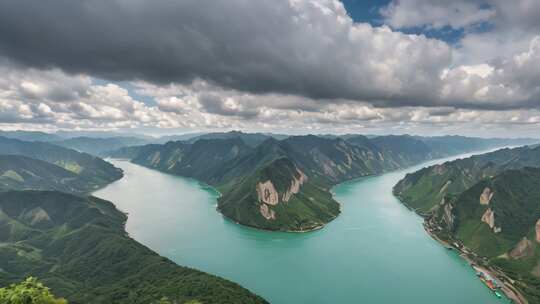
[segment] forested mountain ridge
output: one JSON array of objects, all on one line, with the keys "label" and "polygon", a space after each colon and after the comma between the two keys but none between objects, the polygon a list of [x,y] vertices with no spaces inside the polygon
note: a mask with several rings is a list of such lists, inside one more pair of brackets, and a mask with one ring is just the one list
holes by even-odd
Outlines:
[{"label": "forested mountain ridge", "polygon": [[0,191],[11,190],[55,190],[72,193],[86,193],[95,190],[96,184],[90,179],[80,176],[74,172],[65,169],[59,166],[43,161],[19,155],[0,155]]},{"label": "forested mountain ridge", "polygon": [[[111,155],[117,157],[129,158],[132,162],[172,174],[194,178],[216,187],[222,194],[218,201],[218,208],[224,215],[241,224],[270,230],[301,231],[319,228],[339,214],[339,206],[329,192],[333,185],[350,179],[377,174],[406,167],[445,154],[425,144],[421,139],[410,136],[384,136],[372,138],[361,136],[348,136],[346,140],[338,137],[324,137],[312,135],[298,136],[291,136],[281,140],[269,137],[259,145],[247,144],[244,132],[235,137],[226,132],[225,138],[220,134],[218,138],[200,139],[192,143],[182,141],[125,148],[115,151]],[[475,148],[479,146],[487,147],[501,142],[481,139],[472,140]],[[293,195],[287,194],[288,201],[278,199],[269,204],[264,196],[281,197],[290,192],[294,188]],[[276,187],[280,180],[290,181],[289,187]],[[459,152],[468,152],[466,144],[459,148]],[[298,173],[303,176],[301,184],[298,179]],[[443,142],[438,142],[438,149],[442,148]]]},{"label": "forested mountain ridge", "polygon": [[[18,155],[50,163],[60,167],[75,174],[82,180],[80,190],[82,192],[94,190],[104,186],[113,181],[120,179],[123,175],[122,171],[100,158],[70,149],[43,142],[28,142],[15,139],[0,137],[0,155]],[[6,173],[1,171],[0,175]]]},{"label": "forested mountain ridge", "polygon": [[117,210],[112,203],[93,197],[82,197],[54,191],[0,191],[0,275],[0,287],[20,281],[29,276],[37,276],[57,295],[68,299],[70,303],[156,303],[165,296],[174,303],[184,303],[195,300],[201,303],[230,304],[243,303],[247,304],[266,303],[266,301],[234,283],[199,271],[177,265],[167,259],[162,257],[130,238],[124,230],[126,215]]},{"label": "forested mountain ridge", "polygon": [[408,175],[395,186],[394,191],[401,198],[403,203],[426,216],[426,229],[441,239],[458,245],[461,250],[472,257],[476,262],[501,273],[501,277],[507,276],[531,303],[540,303],[540,226],[540,146],[503,149],[493,152],[429,167]]},{"label": "forested mountain ridge", "polygon": [[425,168],[413,173],[409,174],[394,187],[395,194],[408,206],[414,209],[420,213],[427,213],[436,207],[446,194],[460,193],[486,177],[490,177],[509,169],[517,169],[525,167],[540,167],[540,147],[533,147],[526,146],[512,149],[508,148],[502,149],[489,153],[478,155],[441,164]]}]

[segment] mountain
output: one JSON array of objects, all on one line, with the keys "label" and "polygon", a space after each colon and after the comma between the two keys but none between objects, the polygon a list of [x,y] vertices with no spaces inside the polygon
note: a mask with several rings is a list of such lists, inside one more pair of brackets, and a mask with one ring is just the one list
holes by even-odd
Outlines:
[{"label": "mountain", "polygon": [[475,156],[425,168],[416,172],[409,174],[394,187],[394,192],[406,205],[420,213],[426,214],[436,208],[446,194],[459,193],[465,190],[477,182],[487,177],[493,176],[505,170],[522,168],[527,166],[534,167],[540,167],[540,147],[533,148],[525,145],[525,147],[510,149],[508,148],[485,154]]},{"label": "mountain", "polygon": [[271,137],[253,148],[239,137],[220,139],[201,139],[193,143],[183,142],[170,142],[164,145],[150,145],[139,147],[138,151],[127,151],[132,157],[132,162],[173,174],[194,178],[216,187],[222,194],[218,201],[218,208],[224,215],[241,224],[269,230],[296,231],[305,231],[319,228],[339,214],[339,204],[331,197],[330,188],[335,184],[345,180],[379,173],[389,170],[399,168],[398,164],[384,161],[381,155],[365,148],[353,145],[339,138],[330,139],[310,135],[306,136],[295,136],[279,141]]},{"label": "mountain", "polygon": [[289,158],[278,158],[261,167],[252,175],[246,177],[225,192],[219,200],[218,208],[224,215],[245,225],[270,230],[307,231],[320,228],[339,214],[340,210],[339,204],[333,199],[331,193],[316,183],[310,182],[308,177]]},{"label": "mountain", "polygon": [[540,303],[540,147],[523,147],[512,149],[502,149],[497,151],[426,168],[408,175],[395,186],[394,191],[403,203],[424,215],[426,219],[425,228],[438,238],[456,246],[475,263],[490,269],[501,278],[505,278],[524,295],[532,303]]},{"label": "mountain", "polygon": [[62,140],[63,138],[57,135],[48,133],[36,131],[24,131],[20,130],[12,131],[4,131],[0,130],[0,136],[3,137],[22,140],[25,141],[45,141],[43,142]]},{"label": "mountain", "polygon": [[[304,231],[319,228],[339,214],[339,204],[332,198],[330,190],[333,185],[348,180],[398,169],[430,158],[429,148],[413,137],[382,137],[371,139],[362,136],[350,137],[347,141],[337,137],[323,137],[311,135],[288,137],[282,140],[266,136],[264,142],[254,145],[264,137],[236,132],[209,134],[194,142],[186,141],[170,142],[163,145],[151,145],[123,148],[110,155],[117,157],[130,158],[132,162],[169,173],[197,179],[217,188],[223,194],[218,200],[218,208],[224,215],[241,224],[269,230]],[[427,152],[419,153],[420,148]]]},{"label": "mountain", "polygon": [[145,144],[149,142],[148,140],[136,137],[109,137],[105,138],[87,137],[76,137],[68,139],[50,142],[53,144],[83,152],[98,156],[102,155],[106,152],[119,149],[125,147],[132,146],[141,145]]},{"label": "mountain", "polygon": [[260,144],[269,138],[284,139],[289,137],[285,135],[266,133],[268,134],[258,133],[246,133],[239,131],[229,131],[231,132],[226,132],[208,133],[193,137],[187,140],[187,142],[194,143],[199,140],[204,139],[225,139],[240,138],[247,146],[254,147]]},{"label": "mountain", "polygon": [[85,176],[80,176],[73,172],[56,165],[47,162],[18,155],[0,155],[0,191],[13,190],[55,190],[73,193],[86,193],[95,190],[96,185],[92,179],[89,179]]},{"label": "mountain", "polygon": [[66,298],[71,303],[115,303],[138,304],[157,303],[163,296],[175,303],[212,303],[221,304],[246,303],[244,304],[266,303],[266,301],[236,284],[202,272],[177,265],[130,238],[124,229],[126,215],[117,210],[112,203],[93,197],[82,197],[54,191],[9,191],[0,193],[0,287],[20,281],[29,276],[36,276],[48,286],[56,295]]},{"label": "mountain", "polygon": [[[272,136],[235,132],[207,134],[202,138],[185,141],[169,142],[163,145],[154,144],[136,147],[129,147],[113,151],[110,156],[130,159],[134,163],[173,174],[197,179],[214,187],[223,194],[218,200],[218,209],[226,216],[238,223],[263,229],[289,231],[304,231],[319,228],[339,214],[339,205],[330,194],[331,187],[341,182],[359,177],[377,174],[406,167],[430,159],[442,153],[435,153],[423,140],[410,136],[382,136],[371,138],[359,135],[355,136],[347,136],[346,140],[333,136],[317,136],[313,135],[293,136],[278,140]],[[496,144],[489,141],[485,145]],[[476,144],[477,140],[468,140]]]},{"label": "mountain", "polygon": [[[0,155],[19,155],[50,163],[76,174],[81,184],[75,188],[81,189],[94,190],[104,186],[111,182],[121,178],[123,175],[122,171],[109,163],[97,157],[84,153],[47,143],[39,142],[28,142],[15,139],[0,137]],[[34,172],[31,168],[28,172]],[[30,164],[27,160],[26,165]]]},{"label": "mountain", "polygon": [[501,272],[501,277],[507,277],[513,281],[513,285],[519,289],[531,303],[540,303],[540,168],[528,168],[506,170],[499,174],[482,180],[461,193],[452,196],[448,195],[442,205],[429,219],[427,227],[443,239],[458,243],[479,258],[478,262]]},{"label": "mountain", "polygon": [[195,132],[197,133],[190,133],[174,135],[165,135],[151,141],[151,143],[158,144],[164,144],[170,141],[186,141],[199,136],[207,133]]}]

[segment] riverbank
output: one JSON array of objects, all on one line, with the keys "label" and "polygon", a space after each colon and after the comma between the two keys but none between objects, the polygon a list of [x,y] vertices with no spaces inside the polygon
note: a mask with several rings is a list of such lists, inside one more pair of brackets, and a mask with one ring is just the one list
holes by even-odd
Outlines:
[{"label": "riverbank", "polygon": [[[477,281],[473,273],[458,256],[444,251],[424,233],[420,218],[404,208],[391,193],[391,187],[408,172],[415,171],[418,167],[340,184],[332,189],[334,197],[341,205],[341,215],[321,229],[310,233],[272,233],[258,229],[248,229],[229,220],[216,211],[216,198],[219,194],[194,180],[171,175],[126,162],[114,161],[113,164],[126,172],[125,178],[94,194],[114,202],[118,209],[129,213],[127,230],[133,238],[179,264],[217,275],[238,283],[273,303],[287,304],[304,303],[318,304],[337,303],[357,303],[359,298],[365,303],[388,303],[444,304],[467,303],[500,304],[493,294]],[[388,292],[388,286],[393,286],[393,292]]]},{"label": "riverbank", "polygon": [[451,239],[447,241],[439,237],[436,232],[436,227],[432,227],[429,223],[428,219],[424,218],[423,226],[425,231],[435,240],[448,249],[456,250],[463,259],[475,270],[479,270],[495,279],[496,281],[501,282],[500,289],[505,295],[505,296],[516,304],[527,304],[529,303],[523,295],[518,291],[516,287],[512,284],[513,280],[500,270],[488,265],[475,253],[460,243],[459,240]]}]

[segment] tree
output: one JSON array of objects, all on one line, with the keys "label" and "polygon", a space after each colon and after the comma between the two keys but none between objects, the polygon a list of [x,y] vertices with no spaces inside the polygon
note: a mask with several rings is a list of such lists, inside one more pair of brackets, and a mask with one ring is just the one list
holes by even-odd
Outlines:
[{"label": "tree", "polygon": [[64,299],[56,298],[51,294],[50,290],[35,278],[34,277],[30,277],[18,284],[13,284],[5,288],[0,288],[0,304],[67,304],[68,302]]}]

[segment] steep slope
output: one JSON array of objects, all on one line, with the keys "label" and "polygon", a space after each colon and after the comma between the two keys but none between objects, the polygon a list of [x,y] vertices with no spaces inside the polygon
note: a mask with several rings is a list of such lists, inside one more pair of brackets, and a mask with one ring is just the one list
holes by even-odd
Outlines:
[{"label": "steep slope", "polygon": [[411,166],[433,158],[434,156],[430,147],[421,140],[408,135],[401,135],[397,136],[393,135],[381,136],[370,139],[370,142],[381,149],[386,156],[388,158],[392,160],[401,167]]},{"label": "steep slope", "polygon": [[307,231],[319,228],[336,217],[339,213],[339,204],[334,200],[326,188],[320,187],[316,183],[310,182],[308,177],[289,158],[279,158],[259,168],[255,174],[246,177],[226,191],[219,200],[218,208],[226,216],[245,225],[270,230]]},{"label": "steep slope", "polygon": [[122,171],[109,163],[97,157],[84,153],[47,143],[39,142],[28,142],[0,137],[0,155],[20,155],[52,163],[76,174],[88,183],[90,189],[96,189],[105,185],[122,177]]},{"label": "steep slope", "polygon": [[460,243],[480,257],[485,257],[485,260],[479,259],[480,263],[485,263],[489,266],[499,269],[506,275],[516,281],[514,285],[524,293],[531,303],[540,303],[540,168],[524,168],[516,170],[506,170],[494,177],[484,179],[459,194],[446,196],[441,205],[433,215],[429,218],[427,227],[443,239]]},{"label": "steep slope", "polygon": [[72,303],[156,303],[161,298],[165,296],[175,303],[185,303],[194,299],[200,303],[266,303],[263,299],[229,281],[191,269],[179,266],[153,252],[129,237],[124,230],[126,215],[120,212],[109,202],[92,197],[85,198],[58,192],[45,191],[11,191],[0,193],[0,285],[4,286],[21,280],[30,275],[39,277],[56,294],[66,298]]},{"label": "steep slope", "polygon": [[282,141],[284,149],[288,154],[308,175],[332,185],[347,180],[363,176],[377,174],[390,170],[399,168],[399,165],[393,162],[387,162],[379,151],[364,147],[353,145],[340,138],[333,139],[323,138],[316,136],[308,135],[291,137]]},{"label": "steep slope", "polygon": [[232,138],[228,139],[202,139],[192,144],[184,142],[170,142],[164,145],[150,145],[141,147],[141,151],[131,160],[135,163],[139,164],[173,174],[194,178],[213,185],[221,183],[231,164],[245,156],[251,152],[252,148],[248,146],[239,138]]},{"label": "steep slope", "polygon": [[[132,162],[173,174],[195,178],[216,187],[222,194],[218,201],[218,208],[224,215],[241,224],[269,230],[302,231],[320,228],[339,214],[339,204],[332,199],[330,188],[341,181],[368,175],[376,174],[400,167],[392,162],[386,162],[379,151],[353,145],[339,138],[324,138],[312,136],[295,136],[279,141],[271,137],[253,148],[248,145],[240,138],[218,139],[201,139],[192,144],[184,142],[170,142],[164,145],[150,145],[139,147],[137,152],[134,148],[123,151],[132,156]],[[262,199],[260,185],[267,186],[273,197],[279,197],[270,204]]]},{"label": "steep slope", "polygon": [[540,167],[540,147],[532,148],[527,146],[513,149],[503,149],[490,153],[475,156],[425,168],[416,172],[409,174],[394,187],[394,193],[408,206],[423,214],[430,212],[439,204],[446,194],[460,193],[484,178],[493,176],[507,169],[516,169],[526,167]]},{"label": "steep slope", "polygon": [[[264,229],[294,231],[302,231],[318,228],[339,214],[339,209],[329,193],[332,186],[341,182],[359,177],[381,173],[405,167],[432,158],[432,153],[429,147],[419,139],[409,136],[382,136],[371,139],[363,136],[347,136],[347,140],[334,136],[293,136],[280,140],[270,137],[260,144],[256,145],[246,143],[246,133],[231,132],[204,135],[207,139],[199,139],[193,143],[185,142],[170,142],[164,145],[149,145],[122,149],[110,154],[118,157],[129,158],[135,163],[169,173],[197,179],[215,187],[223,194],[218,201],[218,209],[225,215],[238,223]],[[256,193],[257,185],[270,181],[275,189],[278,177],[287,182],[297,179],[297,170],[307,177],[290,203],[279,201],[275,204],[264,203]],[[269,172],[276,169],[274,179],[264,179],[261,172]],[[287,189],[275,190],[274,196],[281,196]]]},{"label": "steep slope", "polygon": [[221,132],[204,134],[188,139],[187,142],[194,143],[202,139],[206,140],[217,139],[233,139],[238,138],[242,140],[245,144],[251,147],[254,147],[260,144],[272,136],[260,133],[246,133],[239,131],[231,131],[229,132]]},{"label": "steep slope", "polygon": [[74,173],[56,165],[47,162],[18,155],[0,155],[0,191],[11,190],[56,190],[65,192],[80,193],[86,193],[94,190],[95,185],[92,180],[88,180]]}]

